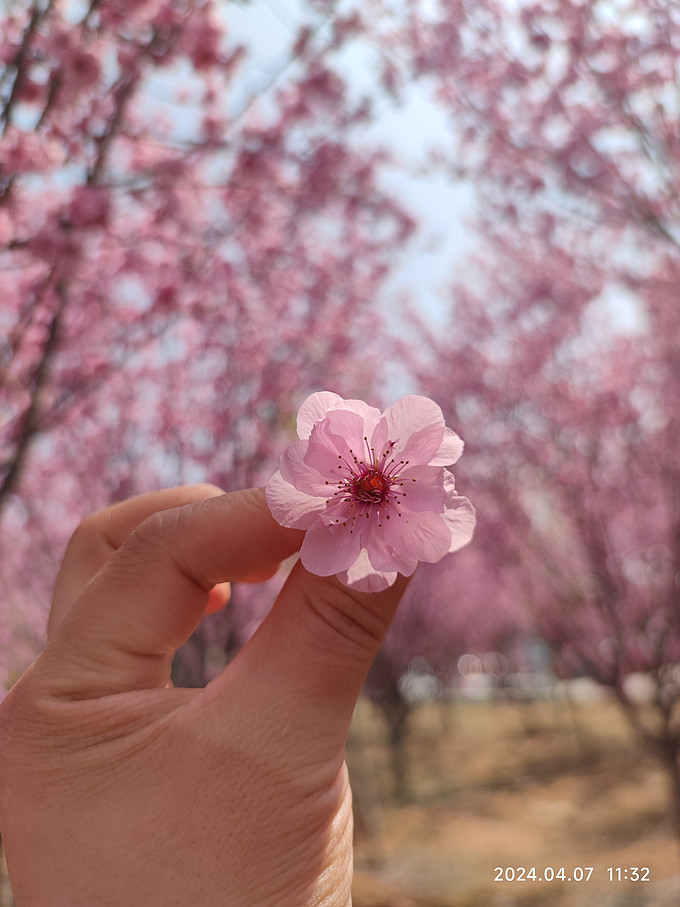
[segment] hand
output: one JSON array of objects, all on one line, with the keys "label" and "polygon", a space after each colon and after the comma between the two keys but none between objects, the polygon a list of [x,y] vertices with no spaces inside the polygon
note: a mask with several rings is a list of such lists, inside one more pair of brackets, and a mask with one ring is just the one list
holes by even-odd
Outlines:
[{"label": "hand", "polygon": [[170,687],[171,657],[199,623],[210,596],[226,599],[225,582],[265,577],[301,545],[302,532],[281,528],[271,517],[260,489],[223,495],[209,485],[148,494],[119,504],[85,520],[72,539],[58,578],[45,650],[0,706],[0,827],[18,907],[275,907],[346,907],[350,904],[352,830],[350,793],[344,759],[344,740],[359,690],[395,610],[405,582],[378,594],[353,593],[335,580],[310,575],[297,563],[265,622],[243,650],[204,691]]}]

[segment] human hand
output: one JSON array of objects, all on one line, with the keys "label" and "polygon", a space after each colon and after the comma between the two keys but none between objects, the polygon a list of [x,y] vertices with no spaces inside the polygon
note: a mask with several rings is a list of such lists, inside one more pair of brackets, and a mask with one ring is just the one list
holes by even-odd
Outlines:
[{"label": "human hand", "polygon": [[353,592],[333,578],[315,577],[296,564],[268,617],[243,650],[205,690],[173,689],[169,684],[172,655],[199,623],[210,596],[226,598],[224,583],[265,577],[302,544],[302,532],[281,528],[272,518],[260,489],[222,495],[209,485],[152,493],[118,504],[86,520],[73,537],[57,580],[46,649],[0,705],[0,827],[18,907],[194,907],[346,907],[350,904],[352,836],[351,803],[343,746],[357,695],[405,587],[405,581],[379,594]]}]

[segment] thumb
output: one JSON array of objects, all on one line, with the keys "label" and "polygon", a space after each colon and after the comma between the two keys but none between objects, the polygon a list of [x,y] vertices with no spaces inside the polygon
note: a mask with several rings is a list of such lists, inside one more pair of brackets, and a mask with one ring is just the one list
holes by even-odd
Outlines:
[{"label": "thumb", "polygon": [[378,593],[361,593],[345,586],[334,577],[322,577],[310,574],[297,562],[272,609],[239,657],[211,685],[211,694],[216,693],[214,720],[220,722],[219,699],[240,695],[252,702],[262,722],[287,730],[289,753],[299,747],[298,757],[305,763],[327,761],[342,752],[354,707],[367,673],[388,629],[409,580],[401,575],[392,587]]}]

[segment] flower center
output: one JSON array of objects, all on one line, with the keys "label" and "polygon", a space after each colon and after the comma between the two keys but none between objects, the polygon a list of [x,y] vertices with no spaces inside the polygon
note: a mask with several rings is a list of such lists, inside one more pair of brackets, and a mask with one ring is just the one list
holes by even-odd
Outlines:
[{"label": "flower center", "polygon": [[[377,527],[383,527],[382,519],[390,520],[393,515],[401,517],[400,505],[407,494],[403,490],[404,482],[400,480],[399,472],[410,464],[408,460],[396,461],[391,455],[395,445],[395,441],[388,441],[381,456],[376,456],[375,450],[368,443],[368,437],[363,437],[366,448],[365,459],[360,459],[350,447],[349,452],[351,460],[346,459],[342,454],[338,454],[337,469],[346,474],[340,478],[332,498],[339,498],[345,506],[336,518],[329,521],[330,526],[340,524],[345,527],[349,526],[352,534],[359,518],[370,519],[373,515],[377,520]],[[325,484],[330,486],[336,484],[329,479]],[[325,503],[331,505],[334,501],[330,497]]]},{"label": "flower center", "polygon": [[362,474],[355,476],[351,479],[349,489],[353,500],[369,503],[383,503],[387,498],[392,482],[378,469],[373,468]]}]

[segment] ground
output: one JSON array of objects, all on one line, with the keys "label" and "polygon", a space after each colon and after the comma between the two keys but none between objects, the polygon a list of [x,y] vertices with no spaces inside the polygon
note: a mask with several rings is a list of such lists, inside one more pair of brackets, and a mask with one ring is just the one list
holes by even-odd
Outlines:
[{"label": "ground", "polygon": [[[356,792],[358,819],[354,907],[517,907],[548,904],[560,907],[668,907],[680,904],[680,842],[674,837],[669,805],[669,784],[658,762],[638,745],[614,702],[601,701],[573,706],[567,703],[461,702],[444,706],[425,705],[415,713],[408,745],[411,802],[398,806],[391,797],[388,754],[380,717],[364,702],[356,714],[348,758]],[[616,867],[647,867],[649,881],[617,881]],[[519,867],[535,867],[536,881],[494,881],[494,876],[519,875]],[[565,880],[539,881],[551,867],[557,876],[563,866]],[[593,868],[588,881],[574,880],[589,867]]]}]

